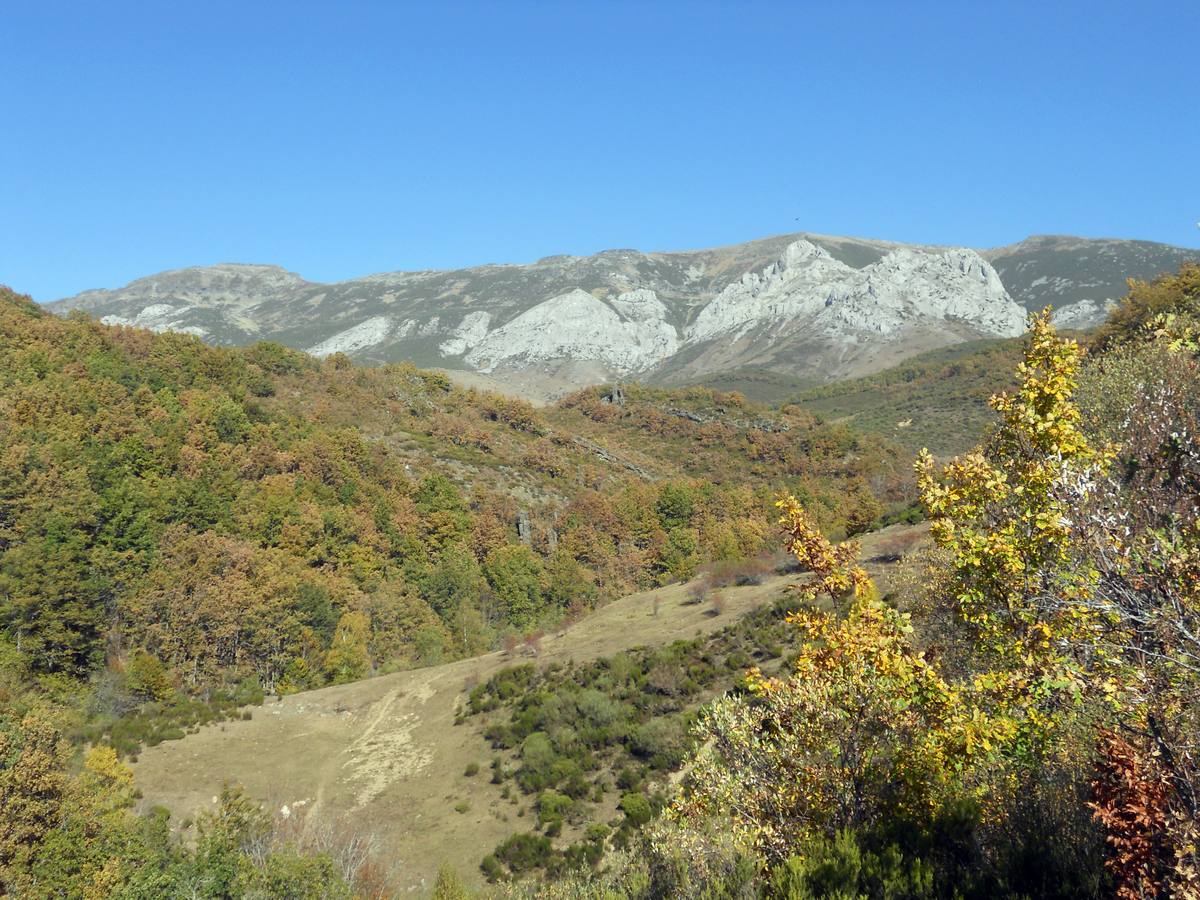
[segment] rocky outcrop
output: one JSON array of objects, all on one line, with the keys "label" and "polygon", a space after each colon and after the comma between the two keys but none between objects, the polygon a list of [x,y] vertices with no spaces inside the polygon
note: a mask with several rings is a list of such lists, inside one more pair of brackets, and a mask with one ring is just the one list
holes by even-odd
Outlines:
[{"label": "rocky outcrop", "polygon": [[635,289],[604,300],[579,288],[539,303],[476,341],[463,360],[483,373],[564,360],[593,360],[619,376],[638,375],[668,365],[675,353],[715,341],[736,342],[752,334],[759,349],[795,332],[826,334],[834,341],[870,342],[903,337],[904,331],[927,323],[953,319],[980,335],[1013,336],[1024,330],[1025,311],[1008,296],[991,266],[972,250],[956,250],[931,253],[898,248],[865,268],[854,269],[807,239],[790,242],[779,259],[760,270],[745,273],[701,306],[691,323],[680,330],[671,322],[671,312],[652,289]]},{"label": "rocky outcrop", "polygon": [[562,360],[595,360],[616,373],[627,374],[646,370],[663,361],[679,349],[680,343],[675,327],[666,321],[667,309],[650,289],[622,293],[610,302],[605,302],[582,290],[576,289],[538,304],[479,340],[464,359],[468,364],[485,373],[516,365]]},{"label": "rocky outcrop", "polygon": [[701,342],[723,337],[737,338],[766,324],[788,329],[816,328],[831,334],[854,332],[887,336],[925,320],[957,319],[985,335],[1012,336],[1024,331],[1024,310],[1010,298],[991,266],[972,250],[955,250],[933,253],[896,249],[865,268],[855,269],[834,259],[827,251],[804,239],[789,246],[782,260],[760,273],[750,273],[724,290],[702,310],[687,331],[688,342]]},{"label": "rocky outcrop", "polygon": [[396,321],[389,316],[374,316],[330,337],[318,344],[308,348],[308,352],[315,356],[322,357],[338,353],[352,354],[363,349],[376,346],[384,342],[396,332]]},{"label": "rocky outcrop", "polygon": [[1056,327],[1064,329],[1081,330],[1095,327],[1103,323],[1108,317],[1111,311],[1117,308],[1118,304],[1112,300],[1100,301],[1089,299],[1084,299],[1058,308],[1054,311],[1053,322]]}]

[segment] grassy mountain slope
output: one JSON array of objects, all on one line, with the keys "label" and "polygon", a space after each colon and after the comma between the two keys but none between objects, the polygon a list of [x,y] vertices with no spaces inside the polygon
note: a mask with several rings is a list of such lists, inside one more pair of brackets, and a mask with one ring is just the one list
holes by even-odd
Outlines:
[{"label": "grassy mountain slope", "polygon": [[793,401],[809,412],[893,442],[914,453],[924,446],[941,455],[957,454],[971,447],[994,419],[987,402],[990,396],[1014,384],[1013,372],[1021,354],[1021,339],[973,342],[920,355],[907,362],[874,375],[813,388],[794,395]]},{"label": "grassy mountain slope", "polygon": [[1117,300],[1126,294],[1128,279],[1149,280],[1162,273],[1176,271],[1184,262],[1200,260],[1200,249],[1180,247],[1148,241],[1112,239],[1095,239],[1053,235],[1030,236],[1020,243],[986,251],[982,254],[994,265],[1010,294],[1033,313],[1049,305],[1056,308],[1083,300]]}]

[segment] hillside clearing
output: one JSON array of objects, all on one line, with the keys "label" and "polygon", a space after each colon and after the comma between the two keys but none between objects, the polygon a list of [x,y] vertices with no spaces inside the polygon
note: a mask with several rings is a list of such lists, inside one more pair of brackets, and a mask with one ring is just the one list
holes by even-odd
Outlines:
[{"label": "hillside clearing", "polygon": [[[133,768],[145,807],[163,805],[170,809],[177,824],[212,804],[225,784],[238,784],[276,810],[283,807],[350,823],[357,832],[373,834],[381,858],[390,869],[400,889],[421,897],[431,889],[438,866],[445,863],[475,881],[481,856],[524,823],[482,774],[468,779],[462,773],[471,762],[485,767],[492,754],[487,742],[468,724],[454,726],[455,712],[466,687],[526,658],[498,651],[478,657],[269,700],[251,718],[208,727],[186,738],[145,749]],[[679,584],[626,596],[602,608],[565,632],[545,637],[537,662],[590,660],[634,647],[659,645],[716,631],[777,596],[802,576],[772,576],[759,585],[721,589],[727,604],[724,613],[713,616],[710,605],[689,603],[688,585]],[[864,537],[864,558],[886,558],[924,536],[921,527],[895,526]],[[886,584],[888,565],[870,565],[873,574]]]}]

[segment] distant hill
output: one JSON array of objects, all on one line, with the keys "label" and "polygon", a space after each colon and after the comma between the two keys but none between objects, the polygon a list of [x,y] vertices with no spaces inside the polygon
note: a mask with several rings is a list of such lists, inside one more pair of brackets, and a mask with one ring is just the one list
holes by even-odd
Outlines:
[{"label": "distant hill", "polygon": [[857,431],[876,434],[914,453],[924,447],[941,456],[962,453],[976,444],[995,418],[987,399],[1014,384],[1014,370],[1021,357],[1022,341],[1018,339],[971,342],[918,355],[898,366],[865,377],[838,382],[802,391],[791,398],[809,412],[852,427]]},{"label": "distant hill", "polygon": [[1126,279],[1148,280],[1159,274],[1177,271],[1184,262],[1200,260],[1200,250],[1138,240],[1090,239],[1067,236],[1034,236],[1016,244],[982,252],[983,256],[993,265],[1010,294],[1032,312],[1050,305],[1058,311],[1057,322],[1068,327],[1085,328],[1101,324],[1110,306],[1126,294]]},{"label": "distant hill", "polygon": [[1103,320],[1108,303],[1124,294],[1126,276],[1147,278],[1200,255],[1198,251],[1141,241],[1035,237],[1008,247],[982,251],[794,233],[710,250],[665,253],[613,250],[585,257],[552,256],[527,265],[485,265],[458,270],[387,273],[331,284],[313,283],[275,266],[225,265],[162,272],[114,290],[90,291],[49,304],[55,312],[83,309],[107,322],[190,333],[216,345],[242,345],[266,338],[322,356],[341,352],[368,364],[398,361],[481,374],[526,396],[548,399],[590,384],[629,379],[658,384],[732,383],[753,373],[746,387],[764,386],[763,400],[781,393],[767,382],[814,383],[878,372],[919,353],[982,338],[1012,337],[1022,332],[1025,311],[1051,304],[1068,327],[1087,328]]}]

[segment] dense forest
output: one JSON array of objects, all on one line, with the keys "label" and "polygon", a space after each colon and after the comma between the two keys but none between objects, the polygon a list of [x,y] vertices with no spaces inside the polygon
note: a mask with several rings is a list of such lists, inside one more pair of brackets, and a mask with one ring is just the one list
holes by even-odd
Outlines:
[{"label": "dense forest", "polygon": [[[507,672],[470,693],[463,717],[481,717],[501,754],[496,773],[536,800],[538,820],[484,862],[495,891],[569,897],[1193,897],[1198,891],[1196,768],[1200,647],[1200,266],[1137,284],[1088,348],[1054,333],[1047,314],[1035,319],[1010,390],[992,399],[995,421],[973,450],[949,462],[921,453],[911,475],[896,445],[823,420],[801,404],[768,410],[730,392],[589,388],[550,409],[454,386],[443,376],[402,365],[361,369],[336,356],[321,362],[273,344],[221,351],[184,336],[102,326],[80,315],[59,320],[10,292],[0,298],[0,818],[0,890],[17,897],[163,897],[388,896],[379,864],[335,839],[282,831],[235,789],[199,820],[194,841],[178,841],[163,814],[133,815],[136,791],[121,755],[246,707],[262,697],[476,653],[586,612],[625,591],[689,578],[706,564],[747,560],[784,546],[811,577],[792,598],[716,639],[660,651],[547,675],[532,666]],[[936,543],[907,589],[882,596],[859,563],[854,535],[909,508],[918,493]],[[560,851],[551,838],[588,799],[587,767],[597,758],[623,770],[621,819]],[[651,704],[637,697],[667,662],[689,675]],[[680,772],[671,792],[643,793],[646,770]],[[467,888],[445,872],[435,896],[468,896]],[[586,701],[608,722],[583,734]],[[770,673],[744,663],[771,658]]]},{"label": "dense forest", "polygon": [[213,349],[188,336],[101,326],[85,318],[45,316],[29,301],[7,294],[1,301],[0,390],[3,459],[0,622],[5,637],[38,671],[80,677],[148,653],[180,689],[194,693],[251,677],[266,690],[293,690],[490,647],[505,629],[531,629],[638,587],[689,577],[706,560],[750,557],[770,546],[769,498],[784,485],[813,499],[829,525],[863,529],[881,512],[880,500],[903,500],[895,452],[863,445],[853,433],[793,411],[776,414],[750,408],[739,398],[698,390],[648,399],[632,388],[619,404],[579,399],[574,405],[605,425],[586,433],[555,428],[523,401],[457,389],[445,377],[402,366],[358,370],[337,356],[322,363],[277,345],[260,344],[243,351]]}]

